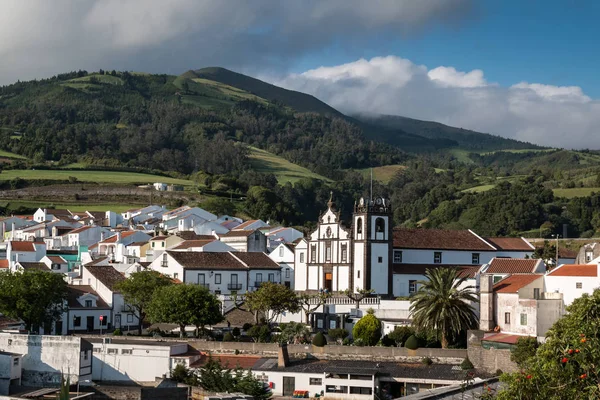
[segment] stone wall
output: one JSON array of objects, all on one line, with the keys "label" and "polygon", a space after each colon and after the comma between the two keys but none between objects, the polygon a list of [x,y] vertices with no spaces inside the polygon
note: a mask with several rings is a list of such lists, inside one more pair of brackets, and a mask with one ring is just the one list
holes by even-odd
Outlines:
[{"label": "stone wall", "polygon": [[468,356],[474,367],[480,370],[491,374],[495,374],[497,370],[502,370],[502,372],[514,372],[518,370],[518,366],[510,360],[511,351],[507,349],[487,349],[483,348],[481,342],[483,338],[484,332],[479,330],[468,331]]},{"label": "stone wall", "polygon": [[188,387],[159,388],[151,387],[137,387],[115,386],[98,386],[93,388],[95,395],[91,398],[95,400],[188,400]]}]

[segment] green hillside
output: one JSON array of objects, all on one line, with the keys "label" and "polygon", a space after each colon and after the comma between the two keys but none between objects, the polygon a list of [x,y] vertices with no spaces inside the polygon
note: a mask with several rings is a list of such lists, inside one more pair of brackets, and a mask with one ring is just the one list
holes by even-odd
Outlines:
[{"label": "green hillside", "polygon": [[298,165],[292,163],[280,157],[261,149],[250,147],[250,162],[252,169],[258,172],[274,174],[281,185],[289,182],[293,183],[304,178],[310,178],[325,181],[331,181],[330,179],[326,178]]},{"label": "green hillside", "polygon": [[70,177],[74,177],[81,182],[111,183],[120,184],[151,184],[156,182],[160,182],[170,184],[177,184],[187,186],[193,184],[190,180],[178,179],[157,175],[129,172],[109,171],[75,170],[21,170],[15,169],[13,170],[5,170],[0,173],[0,181],[7,181],[16,178],[20,178],[26,180],[47,180],[68,181]]}]

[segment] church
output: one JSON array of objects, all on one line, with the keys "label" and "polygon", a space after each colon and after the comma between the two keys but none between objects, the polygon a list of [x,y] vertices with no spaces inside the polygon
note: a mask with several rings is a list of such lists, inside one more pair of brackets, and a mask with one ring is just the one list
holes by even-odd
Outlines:
[{"label": "church", "polygon": [[371,289],[379,295],[392,295],[392,254],[393,250],[392,209],[390,200],[378,197],[373,200],[361,199],[354,207],[351,228],[346,228],[340,220],[340,216],[331,197],[327,205],[327,210],[319,217],[318,226],[308,237],[301,240],[295,247],[295,291],[310,291],[327,290],[331,292],[350,290]]}]

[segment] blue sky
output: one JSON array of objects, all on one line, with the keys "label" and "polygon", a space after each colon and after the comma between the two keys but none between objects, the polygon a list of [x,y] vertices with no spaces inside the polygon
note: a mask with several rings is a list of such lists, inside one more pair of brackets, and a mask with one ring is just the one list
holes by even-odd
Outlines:
[{"label": "blue sky", "polygon": [[361,57],[370,58],[377,56],[393,54],[430,67],[443,65],[462,70],[482,69],[488,81],[507,86],[523,81],[536,82],[559,86],[581,86],[587,94],[595,98],[600,98],[600,81],[598,77],[600,62],[600,2],[588,1],[559,1],[511,0],[497,1],[485,0],[475,6],[470,15],[460,21],[437,26],[407,35],[376,33],[355,48],[332,46],[304,57],[292,68],[295,73],[325,65],[330,66],[353,61]]}]

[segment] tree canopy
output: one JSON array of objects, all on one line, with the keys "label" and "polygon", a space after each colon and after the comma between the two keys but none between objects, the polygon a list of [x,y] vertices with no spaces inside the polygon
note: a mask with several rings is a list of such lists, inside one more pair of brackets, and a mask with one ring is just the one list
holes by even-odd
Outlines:
[{"label": "tree canopy", "polygon": [[355,325],[352,332],[355,343],[361,342],[362,345],[370,346],[374,346],[381,338],[382,327],[381,322],[374,314],[371,309],[371,312],[367,312]]},{"label": "tree canopy", "polygon": [[265,316],[266,321],[270,323],[275,321],[284,312],[297,312],[301,309],[298,297],[294,291],[281,284],[270,282],[263,282],[257,291],[247,293],[246,298],[246,304],[249,310],[255,313],[255,318],[258,319],[258,314],[261,313]]},{"label": "tree canopy", "polygon": [[450,339],[457,337],[461,332],[476,326],[478,319],[472,304],[479,301],[474,291],[474,287],[465,285],[466,277],[458,277],[458,268],[446,267],[432,269],[427,269],[425,275],[428,280],[417,282],[420,286],[418,291],[411,298],[410,310],[413,317],[413,324],[419,329],[436,331],[441,337],[442,348],[447,348]]},{"label": "tree canopy", "polygon": [[42,327],[49,328],[51,324],[61,318],[67,298],[67,285],[61,274],[41,271],[25,271],[21,272],[10,272],[0,273],[0,312],[9,317],[22,320],[29,331]]}]

